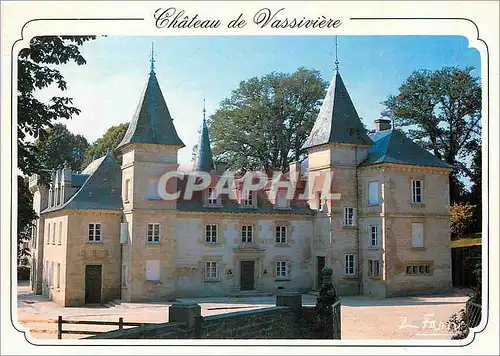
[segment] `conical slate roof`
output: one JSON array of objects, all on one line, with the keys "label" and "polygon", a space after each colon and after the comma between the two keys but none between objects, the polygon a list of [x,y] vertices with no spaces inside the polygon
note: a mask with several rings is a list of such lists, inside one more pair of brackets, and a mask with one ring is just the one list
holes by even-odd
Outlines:
[{"label": "conical slate roof", "polygon": [[213,170],[215,166],[214,167],[213,157],[209,135],[208,130],[205,118],[203,121],[200,139],[198,147],[198,150],[195,161],[194,168],[196,171],[200,171],[209,172]]},{"label": "conical slate roof", "polygon": [[173,121],[163,96],[154,71],[152,70],[149,75],[147,84],[142,94],[135,114],[121,142],[117,147],[118,148],[134,143],[147,143],[176,146],[180,148],[186,147],[179,137],[174,126]]},{"label": "conical slate roof", "polygon": [[324,99],[317,118],[309,136],[302,148],[304,149],[330,143],[344,143],[360,145],[370,145],[373,143],[366,133],[364,128],[353,104],[348,92],[338,71],[331,82]]},{"label": "conical slate roof", "polygon": [[362,166],[384,163],[402,164],[420,166],[425,166],[447,168],[452,168],[454,167],[442,161],[415,143],[398,130],[384,130],[369,135],[375,144],[368,149],[368,154],[366,160],[361,163]]}]

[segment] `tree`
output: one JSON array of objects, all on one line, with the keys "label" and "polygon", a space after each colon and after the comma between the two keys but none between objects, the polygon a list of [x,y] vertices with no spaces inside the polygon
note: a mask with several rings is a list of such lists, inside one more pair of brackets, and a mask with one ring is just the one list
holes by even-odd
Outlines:
[{"label": "tree", "polygon": [[466,234],[471,232],[471,228],[474,222],[474,216],[475,206],[468,203],[455,203],[450,206],[450,216],[451,214],[450,223],[451,223],[450,227],[452,236],[452,239],[461,238]]},{"label": "tree", "polygon": [[463,188],[459,179],[468,175],[466,159],[477,147],[481,130],[481,88],[479,78],[470,75],[474,68],[470,67],[463,69],[456,67],[446,67],[435,71],[423,70],[417,70],[402,84],[397,95],[392,95],[384,102],[385,108],[382,112],[382,116],[391,118],[396,126],[404,129],[408,135],[423,147],[431,152],[437,157],[456,167],[450,176],[450,199],[451,203],[462,200]]},{"label": "tree", "polygon": [[250,169],[285,170],[290,162],[299,160],[304,157],[304,153],[301,149],[315,121],[319,108],[319,101],[324,97],[327,84],[322,78],[318,71],[300,68],[292,74],[278,73],[274,72],[259,78],[255,77],[241,83],[237,89],[233,90],[229,98],[222,101],[219,108],[207,121],[210,131],[213,152],[216,160],[227,162],[229,168],[246,170]]},{"label": "tree", "polygon": [[110,127],[103,136],[90,145],[86,151],[84,157],[81,167],[83,169],[96,158],[101,157],[105,154],[108,147],[114,154],[118,145],[122,140],[128,128],[129,123],[123,123],[116,126]]},{"label": "tree", "polygon": [[[35,98],[36,92],[55,84],[61,91],[67,90],[67,83],[58,69],[54,68],[55,65],[65,64],[72,61],[82,65],[86,63],[78,48],[85,42],[95,38],[95,36],[44,36],[42,37],[35,37],[31,40],[28,48],[23,48],[18,54],[18,91],[17,95],[18,149],[18,167],[25,176],[43,172],[41,162],[38,158],[39,154],[35,142],[41,135],[43,136],[48,128],[52,127],[53,122],[61,118],[70,119],[81,111],[72,105],[72,99],[64,96],[56,96],[50,99],[48,103],[44,103]],[[28,236],[32,221],[35,217],[32,207],[32,197],[25,180],[22,176],[18,176],[18,233],[17,240],[19,248]]]},{"label": "tree", "polygon": [[18,236],[17,240],[18,250],[18,261],[24,260],[30,256],[29,251],[25,246],[25,243],[29,241],[31,234],[31,230],[33,226],[33,221],[38,217],[32,207],[33,199],[32,195],[29,189],[28,179],[18,175]]},{"label": "tree", "polygon": [[63,167],[67,163],[72,170],[79,170],[82,164],[85,152],[89,146],[86,138],[79,134],[75,135],[69,131],[64,124],[57,123],[50,128],[36,141],[35,146],[38,153],[37,159],[44,170],[40,170],[39,174],[47,179],[50,171]]},{"label": "tree", "polygon": [[470,169],[469,176],[472,184],[470,192],[468,195],[468,201],[475,206],[474,213],[474,223],[472,227],[472,231],[481,231],[482,227],[482,168],[481,170],[482,162],[482,146],[479,144],[476,150],[472,159],[472,163]]}]

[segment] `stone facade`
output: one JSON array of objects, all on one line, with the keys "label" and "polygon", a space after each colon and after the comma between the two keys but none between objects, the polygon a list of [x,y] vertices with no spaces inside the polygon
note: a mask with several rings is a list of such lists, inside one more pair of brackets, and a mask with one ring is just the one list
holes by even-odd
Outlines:
[{"label": "stone facade", "polygon": [[[451,268],[448,176],[450,168],[396,131],[387,130],[387,125],[377,125],[382,131],[367,136],[338,73],[333,81],[307,144],[307,165],[293,164],[289,168],[303,178],[328,173],[334,175],[329,191],[340,195],[340,199],[325,199],[321,194],[324,178],[314,185],[308,200],[281,207],[274,201],[259,194],[253,206],[245,207],[239,195],[237,202],[223,196],[220,204],[208,205],[207,189],[191,201],[161,199],[157,190],[159,179],[165,173],[179,169],[177,154],[182,147],[153,71],[137,112],[120,146],[122,161],[121,167],[109,153],[93,162],[82,173],[73,173],[66,167],[55,173],[50,190],[35,180],[30,182],[35,208],[40,216],[33,240],[32,279],[34,292],[42,293],[61,305],[74,306],[117,299],[129,302],[171,300],[180,297],[221,296],[236,293],[305,292],[319,287],[319,271],[326,265],[331,266],[333,284],[339,295],[364,295],[376,297],[441,291],[451,287]],[[220,175],[222,165],[214,167],[210,147],[201,146],[204,160],[198,159],[196,165],[212,168],[211,173]],[[166,187],[170,193],[183,186],[178,180],[170,179]],[[153,134],[150,128],[161,121],[167,131]],[[209,145],[208,129],[203,125],[203,145]],[[164,116],[152,118],[159,113]]]}]

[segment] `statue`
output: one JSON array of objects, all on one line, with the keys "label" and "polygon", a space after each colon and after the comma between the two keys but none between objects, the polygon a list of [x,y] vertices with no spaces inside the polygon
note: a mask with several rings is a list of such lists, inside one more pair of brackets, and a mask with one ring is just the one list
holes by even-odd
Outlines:
[{"label": "statue", "polygon": [[317,322],[315,330],[317,334],[318,338],[329,339],[333,337],[333,305],[338,299],[336,292],[331,280],[333,272],[331,268],[325,266],[322,271],[323,280],[316,306]]}]

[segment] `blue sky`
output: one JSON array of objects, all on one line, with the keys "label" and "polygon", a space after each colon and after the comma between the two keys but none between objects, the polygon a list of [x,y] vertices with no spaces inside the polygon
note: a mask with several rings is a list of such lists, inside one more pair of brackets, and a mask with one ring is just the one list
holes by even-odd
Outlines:
[{"label": "blue sky", "polygon": [[[242,80],[276,71],[291,72],[302,66],[320,71],[324,79],[329,81],[333,75],[334,49],[334,36],[192,36],[172,37],[165,36],[151,37],[100,37],[84,45],[81,50],[87,62],[85,66],[65,65],[60,68],[68,83],[68,95],[74,97],[74,105],[82,110],[81,114],[68,121],[63,121],[72,132],[82,134],[91,142],[103,135],[110,126],[130,121],[133,115],[149,72],[151,43],[155,44],[157,77],[174,120],[177,131],[187,147],[179,151],[179,163],[190,162],[192,147],[198,139],[197,132],[201,124],[203,99],[205,93],[208,116],[215,111],[220,101],[229,96]],[[404,80],[416,69],[436,69],[446,66],[475,66],[474,76],[480,76],[480,55],[478,51],[468,47],[468,39],[460,36],[338,36],[338,53],[340,64],[340,72],[359,114],[369,128],[373,128],[373,121],[379,117],[382,109],[381,101],[391,94],[395,94]],[[55,88],[50,88],[39,94],[42,99],[59,94]]]}]

